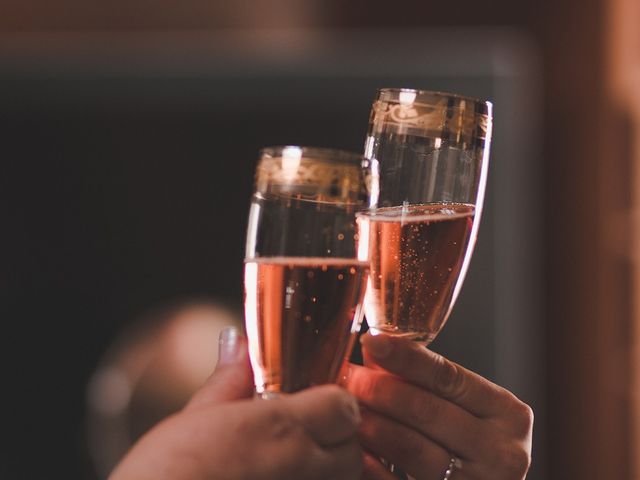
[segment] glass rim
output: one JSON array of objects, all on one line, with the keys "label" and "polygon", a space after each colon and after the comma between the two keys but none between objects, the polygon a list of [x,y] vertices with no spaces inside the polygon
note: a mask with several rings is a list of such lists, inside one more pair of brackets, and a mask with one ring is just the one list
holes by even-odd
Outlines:
[{"label": "glass rim", "polygon": [[[379,100],[386,95],[399,95],[402,93],[411,93],[415,94],[415,99],[411,101],[428,105],[434,104],[434,99],[453,99],[457,101],[463,101],[472,103],[479,107],[482,111],[477,113],[482,113],[490,116],[492,113],[493,105],[491,101],[465,95],[455,93],[432,90],[417,89],[402,87],[386,87],[378,89],[376,98]],[[456,108],[457,106],[449,106],[449,108]]]},{"label": "glass rim", "polygon": [[361,153],[340,149],[328,147],[302,146],[295,145],[277,145],[264,147],[259,150],[259,155],[260,159],[265,158],[277,158],[282,157],[284,152],[288,149],[300,151],[300,158],[312,158],[335,163],[352,163],[357,165],[366,160],[366,157]]}]

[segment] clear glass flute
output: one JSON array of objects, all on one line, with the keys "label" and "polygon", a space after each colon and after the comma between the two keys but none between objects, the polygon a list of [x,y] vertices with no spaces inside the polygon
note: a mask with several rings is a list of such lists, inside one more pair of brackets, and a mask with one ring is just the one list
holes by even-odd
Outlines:
[{"label": "clear glass flute", "polygon": [[363,317],[362,304],[368,268],[368,250],[366,245],[359,249],[355,218],[356,212],[367,207],[366,164],[361,155],[336,150],[291,146],[266,148],[262,150],[255,177],[255,190],[251,203],[246,243],[245,274],[245,321],[257,395],[267,399],[282,392],[293,392],[315,385],[335,382],[345,359],[349,356]]},{"label": "clear glass flute", "polygon": [[480,220],[486,184],[492,125],[492,103],[452,94],[408,89],[380,89],[373,105],[365,147],[365,157],[371,160],[372,184],[369,210],[359,214],[358,223],[369,232],[370,274],[365,300],[365,316],[372,332],[403,336],[427,344],[433,340],[446,322],[460,290],[472,255]]}]

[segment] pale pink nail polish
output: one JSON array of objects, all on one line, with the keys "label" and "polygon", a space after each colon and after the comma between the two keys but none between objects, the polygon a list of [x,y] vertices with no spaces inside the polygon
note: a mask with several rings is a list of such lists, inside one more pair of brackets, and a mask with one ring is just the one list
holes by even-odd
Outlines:
[{"label": "pale pink nail polish", "polygon": [[234,327],[226,327],[220,332],[218,350],[218,364],[222,365],[234,363],[238,361],[241,344],[241,336],[239,330]]}]

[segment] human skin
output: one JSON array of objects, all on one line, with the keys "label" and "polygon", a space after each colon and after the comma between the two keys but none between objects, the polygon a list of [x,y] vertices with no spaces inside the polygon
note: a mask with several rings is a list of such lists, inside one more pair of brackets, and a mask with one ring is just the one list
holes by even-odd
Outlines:
[{"label": "human skin", "polygon": [[110,476],[111,480],[141,480],[150,479],[193,480],[207,479],[226,480],[325,479],[352,480],[360,477],[362,466],[362,451],[356,437],[360,416],[356,400],[343,389],[335,385],[318,387],[271,401],[252,400],[252,380],[245,340],[232,330],[225,330],[221,336],[220,358],[215,371],[204,387],[198,391],[182,411],[161,422],[136,443]]},{"label": "human skin", "polygon": [[457,459],[451,478],[455,480],[487,479],[500,480],[522,480],[530,467],[533,418],[532,409],[505,389],[410,340],[382,335],[372,336],[367,334],[362,337],[365,366],[349,365],[343,384],[361,403],[363,420],[359,430],[360,441],[366,450],[364,477],[371,480],[390,480],[395,478],[381,464],[377,458],[384,458],[418,480],[442,480],[453,456]]},{"label": "human skin", "polygon": [[[336,386],[317,387],[272,401],[251,401],[253,387],[245,340],[235,332],[232,351],[221,342],[221,357],[214,373],[207,383],[192,399],[185,409],[152,429],[130,452],[112,474],[112,480],[146,479],[252,479],[263,480],[297,478],[390,480],[394,479],[378,459],[383,458],[399,467],[417,480],[442,480],[454,455],[456,459],[452,480],[492,479],[497,480],[520,480],[525,477],[531,461],[532,410],[511,393],[480,376],[411,341],[382,335],[362,337],[365,366],[348,365],[342,383],[349,393]],[[355,405],[354,396],[362,408]]]}]

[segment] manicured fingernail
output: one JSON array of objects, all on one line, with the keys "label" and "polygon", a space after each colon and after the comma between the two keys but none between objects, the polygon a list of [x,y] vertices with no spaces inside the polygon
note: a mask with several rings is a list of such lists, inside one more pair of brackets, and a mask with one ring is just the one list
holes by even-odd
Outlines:
[{"label": "manicured fingernail", "polygon": [[356,399],[350,395],[345,397],[345,403],[348,412],[355,422],[356,423],[360,423],[362,418],[360,413],[360,409]]},{"label": "manicured fingernail", "polygon": [[220,332],[218,344],[218,364],[222,365],[234,363],[238,361],[241,343],[240,341],[241,337],[239,330],[234,327],[226,327]]},{"label": "manicured fingernail", "polygon": [[393,345],[390,338],[386,335],[380,334],[376,335],[366,334],[360,338],[361,343],[368,354],[380,359],[386,358],[391,352],[393,348]]}]

